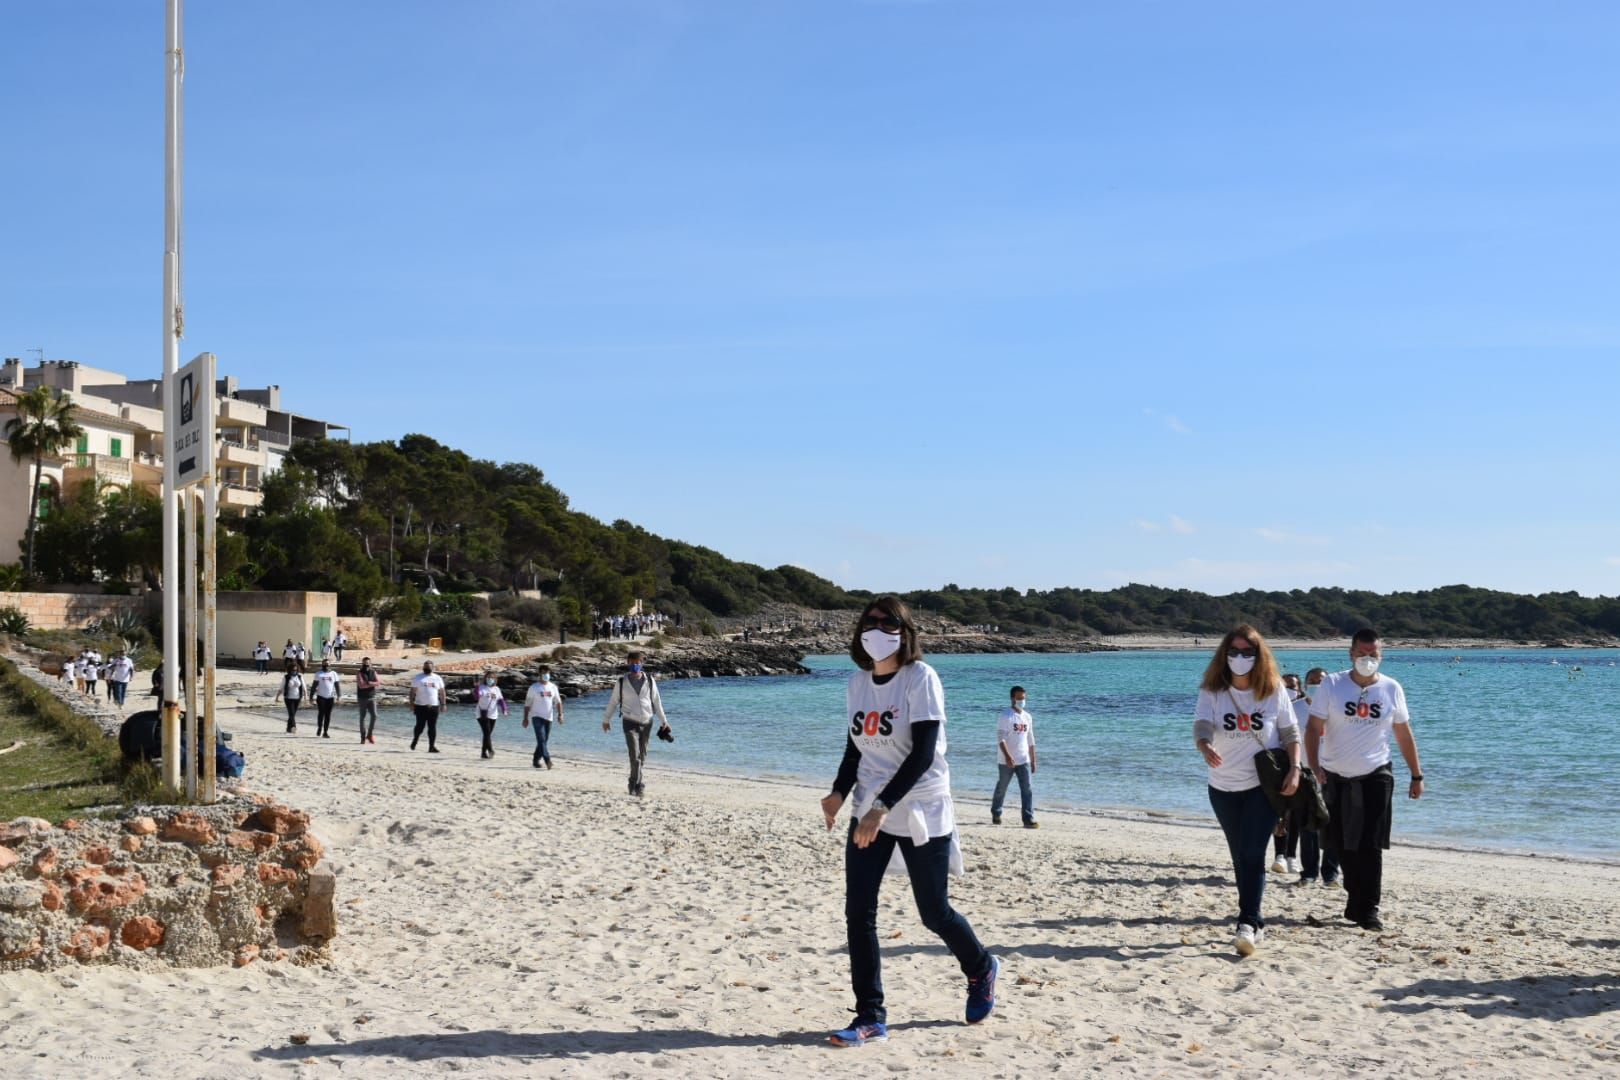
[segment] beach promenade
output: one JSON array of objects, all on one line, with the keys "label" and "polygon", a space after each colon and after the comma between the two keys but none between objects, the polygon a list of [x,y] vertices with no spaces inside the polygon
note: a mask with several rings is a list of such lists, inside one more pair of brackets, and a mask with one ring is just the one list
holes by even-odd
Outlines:
[{"label": "beach promenade", "polygon": [[1230,950],[1233,887],[1225,849],[1216,830],[1048,812],[1041,833],[991,828],[963,806],[967,875],[953,886],[958,903],[1005,965],[998,1012],[981,1028],[962,1025],[962,980],[936,940],[917,921],[902,877],[886,882],[882,925],[893,1035],[889,1044],[840,1052],[824,1036],[850,1015],[842,913],[841,838],[822,829],[813,787],[675,774],[651,756],[646,801],[624,798],[621,765],[569,758],[569,725],[554,742],[558,768],[537,774],[519,753],[480,763],[471,744],[447,740],[443,756],[410,755],[395,737],[371,747],[282,735],[278,716],[259,709],[232,712],[225,721],[249,759],[251,786],[311,812],[337,872],[341,929],[324,963],[203,970],[93,968],[0,977],[5,1075],[578,1076],[942,1075],[975,1077],[1098,1074],[1513,1076],[1620,1073],[1620,866],[1397,847],[1388,863],[1385,934],[1364,933],[1337,920],[1344,893],[1272,882],[1266,950],[1241,962]]}]

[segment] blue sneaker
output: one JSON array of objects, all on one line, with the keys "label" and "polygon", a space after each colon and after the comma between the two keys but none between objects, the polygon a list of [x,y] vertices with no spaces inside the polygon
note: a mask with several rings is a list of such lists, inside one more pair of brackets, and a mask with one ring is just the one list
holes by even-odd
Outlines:
[{"label": "blue sneaker", "polygon": [[968,991],[965,1014],[967,1023],[976,1024],[987,1018],[993,1010],[996,1003],[995,988],[1001,965],[999,959],[992,956],[990,969],[985,975],[968,981]]},{"label": "blue sneaker", "polygon": [[832,1033],[829,1040],[832,1045],[842,1047],[859,1047],[871,1042],[882,1042],[888,1040],[886,1024],[875,1021],[857,1021],[849,1027]]}]

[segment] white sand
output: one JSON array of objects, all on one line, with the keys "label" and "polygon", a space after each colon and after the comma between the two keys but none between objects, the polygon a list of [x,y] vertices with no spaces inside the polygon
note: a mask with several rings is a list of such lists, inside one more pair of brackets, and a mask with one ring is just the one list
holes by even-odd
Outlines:
[{"label": "white sand", "polygon": [[138,973],[111,967],[0,976],[0,1072],[14,1076],[364,1075],[739,1076],[1162,1074],[1494,1076],[1620,1073],[1620,866],[1400,848],[1389,854],[1385,934],[1367,934],[1337,920],[1343,892],[1274,883],[1265,904],[1271,926],[1262,954],[1241,962],[1228,945],[1235,895],[1219,834],[1210,829],[1045,813],[1041,832],[982,824],[982,807],[963,807],[969,876],[952,885],[957,904],[1005,964],[998,1012],[980,1028],[961,1023],[964,984],[951,958],[919,923],[902,879],[888,879],[881,919],[892,1041],[855,1051],[827,1048],[824,1034],[849,1019],[839,836],[822,830],[815,788],[677,775],[651,754],[647,800],[627,799],[622,768],[569,758],[575,747],[603,753],[622,747],[621,736],[578,721],[553,733],[558,769],[534,773],[525,753],[479,762],[475,747],[445,740],[446,754],[409,754],[395,735],[372,747],[280,733],[281,721],[268,713],[232,715],[227,722],[249,759],[251,784],[312,812],[338,872],[342,931],[324,968],[258,963],[248,968]]}]

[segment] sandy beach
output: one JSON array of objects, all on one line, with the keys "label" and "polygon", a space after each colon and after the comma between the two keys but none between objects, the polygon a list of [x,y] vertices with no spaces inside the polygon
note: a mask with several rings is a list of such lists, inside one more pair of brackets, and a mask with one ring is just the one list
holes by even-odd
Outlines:
[{"label": "sandy beach", "polygon": [[841,839],[820,824],[815,787],[673,773],[652,752],[646,801],[626,798],[620,766],[574,756],[582,748],[603,756],[623,743],[583,717],[554,733],[555,771],[537,772],[517,753],[481,763],[472,744],[445,739],[443,755],[412,754],[393,736],[372,747],[284,734],[270,711],[237,710],[225,720],[250,761],[248,784],[311,812],[337,872],[342,926],[323,963],[202,970],[95,968],[0,976],[1,1048],[7,1076],[368,1075],[742,1076],[898,1073],[963,1076],[1220,1074],[1479,1076],[1620,1072],[1620,866],[1398,847],[1388,860],[1385,933],[1369,934],[1341,922],[1342,891],[1273,881],[1267,892],[1268,939],[1260,955],[1239,961],[1229,945],[1236,890],[1215,829],[1046,812],[1040,832],[991,827],[981,805],[962,805],[968,875],[954,884],[955,902],[1005,964],[998,1012],[979,1028],[961,1023],[963,981],[946,952],[919,923],[902,878],[886,881],[881,925],[892,1034],[889,1044],[837,1051],[824,1038],[850,1016],[842,920]]}]

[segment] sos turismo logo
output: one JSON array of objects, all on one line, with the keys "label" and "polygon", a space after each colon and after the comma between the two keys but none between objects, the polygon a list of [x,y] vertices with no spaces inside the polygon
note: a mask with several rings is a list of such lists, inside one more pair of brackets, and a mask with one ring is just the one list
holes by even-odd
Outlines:
[{"label": "sos turismo logo", "polygon": [[1264,720],[1263,713],[1240,713],[1235,714],[1231,713],[1224,714],[1224,731],[1261,731],[1264,727]]},{"label": "sos turismo logo", "polygon": [[894,713],[886,710],[880,713],[859,711],[854,714],[851,725],[851,733],[855,736],[892,736]]},{"label": "sos turismo logo", "polygon": [[1382,709],[1382,702],[1361,702],[1346,702],[1343,711],[1343,715],[1348,718],[1367,720],[1380,720]]}]

